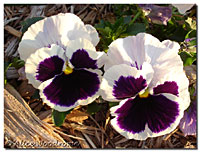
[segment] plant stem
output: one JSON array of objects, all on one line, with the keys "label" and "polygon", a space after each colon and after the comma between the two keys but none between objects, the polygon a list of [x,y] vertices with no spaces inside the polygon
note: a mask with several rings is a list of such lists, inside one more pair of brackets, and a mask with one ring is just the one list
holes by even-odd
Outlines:
[{"label": "plant stem", "polygon": [[134,17],[130,23],[128,24],[131,25],[132,25],[139,16],[140,16],[141,12],[140,10]]}]

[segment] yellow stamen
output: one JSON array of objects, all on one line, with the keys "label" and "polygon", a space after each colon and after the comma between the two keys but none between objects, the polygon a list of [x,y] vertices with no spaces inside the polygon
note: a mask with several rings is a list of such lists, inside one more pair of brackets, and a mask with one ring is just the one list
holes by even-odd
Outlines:
[{"label": "yellow stamen", "polygon": [[67,66],[66,65],[66,69],[64,71],[65,74],[67,75],[72,73],[73,71],[73,69],[71,67]]},{"label": "yellow stamen", "polygon": [[144,93],[140,94],[142,93],[139,93],[139,97],[142,98],[147,98],[149,96],[149,92],[147,88]]}]

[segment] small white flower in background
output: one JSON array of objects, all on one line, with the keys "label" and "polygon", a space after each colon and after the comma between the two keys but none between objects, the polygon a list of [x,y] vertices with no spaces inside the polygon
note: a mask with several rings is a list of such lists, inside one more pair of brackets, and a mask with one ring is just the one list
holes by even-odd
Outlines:
[{"label": "small white flower in background", "polygon": [[67,13],[65,14],[60,14],[50,17],[49,17],[34,24],[26,31],[19,45],[20,58],[25,60],[25,71],[28,82],[32,84],[36,88],[40,90],[40,96],[46,104],[47,103],[51,108],[60,111],[67,111],[79,105],[87,105],[99,97],[99,91],[102,71],[98,70],[103,65],[105,54],[104,52],[97,52],[95,47],[99,41],[98,33],[96,32],[95,28],[90,25],[86,25],[74,14]]},{"label": "small white flower in background", "polygon": [[185,14],[186,11],[191,9],[194,5],[195,4],[171,4],[175,7],[176,7],[181,14]]},{"label": "small white flower in background", "polygon": [[170,133],[172,131],[177,127],[183,115],[184,110],[190,105],[190,98],[188,88],[189,82],[183,70],[183,64],[178,52],[180,47],[178,43],[167,40],[161,42],[150,34],[141,33],[135,36],[131,36],[124,38],[117,39],[110,44],[108,52],[108,61],[106,62],[104,67],[105,71],[101,85],[101,94],[103,98],[108,101],[115,101],[120,102],[119,105],[111,108],[111,115],[115,117],[111,121],[112,126],[122,135],[129,139],[144,140],[150,137],[154,137]]}]

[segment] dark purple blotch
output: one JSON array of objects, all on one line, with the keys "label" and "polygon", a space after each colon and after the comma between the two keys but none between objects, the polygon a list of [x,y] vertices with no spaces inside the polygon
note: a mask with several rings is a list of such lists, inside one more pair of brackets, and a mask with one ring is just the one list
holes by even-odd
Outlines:
[{"label": "dark purple blotch", "polygon": [[74,105],[77,101],[77,100],[81,99],[82,100],[92,96],[96,94],[96,93],[99,89],[100,85],[100,81],[97,74],[95,73],[90,72],[83,69],[78,69],[80,70],[75,69],[74,70],[71,74],[67,75],[63,73],[59,75],[56,76],[53,80],[43,91],[44,94],[48,100],[52,103],[60,106],[67,107]]},{"label": "dark purple blotch", "polygon": [[93,60],[89,55],[87,51],[83,49],[79,49],[75,52],[74,52],[70,60],[70,61],[75,68],[88,68],[95,69],[99,68],[97,66],[97,60]]},{"label": "dark purple blotch", "polygon": [[118,114],[117,118],[117,122],[120,128],[126,131],[133,133],[133,134],[143,132],[145,129],[145,125],[147,124],[150,130],[154,133],[158,133],[165,130],[166,129],[173,123],[174,123],[176,119],[179,114],[179,105],[175,102],[170,100],[164,96],[162,95],[149,95],[149,97],[147,98],[141,98],[137,95],[136,98],[127,100],[120,108],[114,112]]},{"label": "dark purple blotch", "polygon": [[39,63],[37,70],[37,72],[36,79],[42,82],[43,82],[54,77],[56,75],[61,73],[62,71],[63,66],[64,64],[64,60],[59,57],[56,55],[54,56],[50,56],[52,57],[47,58]]},{"label": "dark purple blotch", "polygon": [[178,91],[178,86],[176,82],[174,81],[167,81],[163,84],[161,84],[157,86],[154,88],[153,87],[154,94],[167,93],[168,93],[178,96],[179,92]]},{"label": "dark purple blotch", "polygon": [[115,84],[113,88],[113,96],[115,96],[117,100],[118,99],[124,99],[135,96],[138,93],[147,86],[146,80],[141,76],[139,78],[135,78],[131,76],[123,77],[125,76],[119,76],[121,77],[117,80],[119,81],[115,81]]}]

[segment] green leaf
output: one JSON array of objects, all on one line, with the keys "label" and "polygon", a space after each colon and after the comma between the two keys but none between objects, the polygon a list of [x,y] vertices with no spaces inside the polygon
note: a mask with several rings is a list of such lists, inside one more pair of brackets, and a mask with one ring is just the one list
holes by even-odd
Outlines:
[{"label": "green leaf", "polygon": [[6,62],[4,62],[4,85],[6,85],[7,81],[6,76],[7,70],[10,69],[8,68],[12,66],[12,63]]},{"label": "green leaf", "polygon": [[119,102],[109,102],[109,108],[119,105]]},{"label": "green leaf", "polygon": [[92,102],[92,103],[88,105],[87,109],[87,113],[91,114],[90,115],[94,114],[99,111],[101,111],[99,110],[103,107],[102,106],[97,104],[96,102]]},{"label": "green leaf", "polygon": [[131,21],[131,16],[128,16],[124,17],[124,24],[129,24]]},{"label": "green leaf", "polygon": [[131,25],[127,27],[127,28],[126,32],[130,35],[135,35],[142,32],[145,32],[146,28],[144,23],[135,23]]},{"label": "green leaf", "polygon": [[14,68],[18,69],[24,66],[25,62],[24,61],[19,59],[19,58],[16,57],[16,59],[15,57],[11,63],[9,62],[4,62],[4,82],[5,86],[7,82],[6,75],[7,71],[9,68],[10,67],[16,67]]},{"label": "green leaf", "polygon": [[52,117],[53,123],[57,126],[61,126],[63,124],[67,114],[68,114],[73,110],[71,110],[64,112],[60,112],[54,109],[53,109],[52,113]]},{"label": "green leaf", "polygon": [[196,43],[196,38],[188,42],[188,45],[191,46],[196,46],[197,42]]},{"label": "green leaf", "polygon": [[112,29],[109,27],[105,27],[105,34],[109,36],[111,35]]},{"label": "green leaf", "polygon": [[[189,32],[187,31],[181,26],[177,26],[174,30],[169,33],[173,34],[170,36],[168,36],[168,39],[178,42],[183,42],[187,33]],[[166,36],[167,38],[167,35]]]},{"label": "green leaf", "polygon": [[35,23],[40,20],[44,19],[44,17],[32,17],[34,18],[30,18],[25,21],[24,21],[20,24],[23,26],[22,31],[22,33],[25,33],[31,25]]},{"label": "green leaf", "polygon": [[124,33],[126,31],[126,27],[124,26],[119,26],[116,32],[115,32],[113,37],[115,37],[111,40],[115,40],[120,37],[121,37],[122,33]]},{"label": "green leaf", "polygon": [[196,53],[191,54],[185,51],[183,51],[179,53],[180,56],[183,62],[184,66],[188,66],[192,65],[193,62],[196,61]]},{"label": "green leaf", "polygon": [[16,67],[14,68],[18,69],[24,66],[25,64],[26,63],[22,60],[16,57],[16,58],[13,59],[12,63],[12,67]]},{"label": "green leaf", "polygon": [[195,91],[195,89],[192,85],[191,87],[189,87],[190,96],[193,96]]},{"label": "green leaf", "polygon": [[100,23],[99,24],[95,24],[95,28],[98,29],[103,29],[105,27],[105,23],[104,20],[100,20]]},{"label": "green leaf", "polygon": [[197,31],[196,30],[192,30],[190,31],[186,34],[185,39],[190,38],[196,37]]}]

